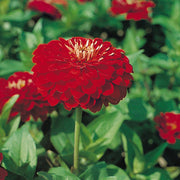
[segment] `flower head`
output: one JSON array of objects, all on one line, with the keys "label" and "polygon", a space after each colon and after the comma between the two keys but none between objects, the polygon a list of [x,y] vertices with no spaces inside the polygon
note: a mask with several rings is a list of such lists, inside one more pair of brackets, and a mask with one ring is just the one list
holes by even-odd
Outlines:
[{"label": "flower head", "polygon": [[8,83],[6,79],[0,78],[0,87],[1,85],[0,90],[0,114],[1,112],[1,111],[6,101],[7,102],[9,98],[9,89],[6,87],[8,87]]},{"label": "flower head", "polygon": [[[8,174],[6,170],[4,168],[0,167],[0,180],[5,180],[5,178]],[[0,153],[0,165],[3,159],[3,155],[4,154]]]},{"label": "flower head", "polygon": [[159,132],[160,135],[162,139],[165,139],[168,143],[173,144],[176,142],[176,139],[180,139],[180,114],[176,114],[171,112],[167,112],[165,113],[160,113],[160,115],[155,117],[154,119],[156,123],[156,128]]},{"label": "flower head", "polygon": [[122,14],[126,14],[126,20],[128,20],[132,19],[136,21],[143,20],[141,19],[149,20],[150,22],[151,18],[149,16],[150,8],[151,8],[155,7],[155,3],[153,1],[149,0],[112,0],[112,7],[110,9],[111,13],[115,15]]},{"label": "flower head", "polygon": [[4,87],[3,85],[1,89],[3,96],[1,97],[0,95],[0,100],[1,102],[0,107],[0,111],[9,98],[16,94],[19,94],[19,97],[12,109],[10,115],[9,120],[10,120],[14,117],[19,113],[20,113],[22,121],[26,121],[30,120],[30,116],[31,114],[36,121],[40,117],[42,121],[46,120],[47,116],[47,113],[52,111],[54,109],[53,108],[49,106],[48,102],[42,97],[40,93],[38,93],[37,88],[33,82],[32,79],[32,74],[27,72],[17,72],[10,76],[8,80],[1,79],[0,81],[4,82]]},{"label": "flower head", "polygon": [[41,44],[34,52],[33,62],[37,64],[31,69],[34,73],[34,79],[39,91],[48,101],[51,105],[55,105],[59,103],[63,103],[65,108],[69,110],[76,107],[80,107],[91,110],[93,112],[99,111],[104,103],[105,107],[109,103],[116,104],[126,96],[127,88],[130,87],[132,78],[131,74],[133,71],[128,59],[125,55],[123,50],[117,49],[109,42],[103,42],[100,38],[93,39],[95,40],[79,37],[75,37],[68,40],[61,38],[51,41],[47,44]]},{"label": "flower head", "polygon": [[28,8],[32,10],[38,11],[42,13],[48,14],[50,16],[55,19],[57,19],[61,18],[61,14],[58,9],[54,6],[54,4],[67,5],[67,1],[65,0],[32,0],[28,2],[27,7]]}]

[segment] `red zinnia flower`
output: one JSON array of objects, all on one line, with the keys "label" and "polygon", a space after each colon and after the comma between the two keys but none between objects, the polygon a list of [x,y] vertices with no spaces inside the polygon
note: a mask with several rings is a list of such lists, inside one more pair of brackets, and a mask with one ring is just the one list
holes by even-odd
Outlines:
[{"label": "red zinnia flower", "polygon": [[67,1],[65,0],[31,0],[30,2],[29,0],[27,7],[30,9],[44,13],[49,15],[55,19],[57,19],[61,18],[61,14],[58,9],[54,6],[54,4],[67,5]]},{"label": "red zinnia flower", "polygon": [[9,97],[9,92],[7,88],[8,84],[7,80],[5,79],[0,78],[0,87],[1,85],[0,90],[0,114],[1,112],[1,111],[4,105],[4,103],[8,101]]},{"label": "red zinnia flower", "polygon": [[38,93],[37,88],[33,82],[32,79],[32,74],[31,74],[27,72],[17,72],[10,76],[8,80],[1,79],[0,82],[4,82],[4,86],[1,87],[1,91],[0,102],[1,102],[0,107],[0,111],[9,98],[16,94],[20,95],[17,101],[13,107],[10,114],[9,120],[10,120],[14,117],[15,117],[19,112],[21,116],[21,120],[25,122],[26,121],[30,120],[30,116],[31,114],[36,121],[40,117],[42,121],[46,120],[48,112],[52,112],[53,108],[49,106],[48,102]]},{"label": "red zinnia flower", "polygon": [[41,44],[34,52],[33,62],[37,64],[32,69],[34,72],[34,79],[38,88],[40,93],[45,97],[51,105],[55,105],[59,103],[63,103],[66,109],[71,110],[71,108],[80,107],[85,109],[89,109],[93,112],[99,111],[104,103],[105,107],[109,103],[116,104],[126,96],[127,87],[130,87],[132,78],[131,74],[133,70],[128,59],[125,55],[123,50],[114,48],[110,42],[103,42],[101,39],[97,38],[93,40],[80,37],[75,37],[68,40],[61,38],[51,41],[47,44]]},{"label": "red zinnia flower", "polygon": [[151,18],[149,16],[150,9],[149,8],[155,7],[155,3],[153,1],[149,0],[145,1],[147,0],[113,0],[112,3],[112,8],[111,6],[110,11],[115,15],[122,14],[126,14],[126,20],[128,20],[132,19],[136,21],[138,21],[144,19],[149,20],[150,22]]},{"label": "red zinnia flower", "polygon": [[[5,177],[9,175],[8,174],[6,170],[4,168],[0,167],[0,180],[5,180]],[[4,154],[0,153],[0,165],[3,159],[3,155]]]},{"label": "red zinnia flower", "polygon": [[160,135],[162,139],[164,139],[169,143],[174,144],[176,141],[176,139],[180,139],[180,114],[170,113],[172,112],[168,112],[164,113],[160,113],[160,115],[155,117],[155,119],[154,119],[157,124],[156,127],[159,132]]}]

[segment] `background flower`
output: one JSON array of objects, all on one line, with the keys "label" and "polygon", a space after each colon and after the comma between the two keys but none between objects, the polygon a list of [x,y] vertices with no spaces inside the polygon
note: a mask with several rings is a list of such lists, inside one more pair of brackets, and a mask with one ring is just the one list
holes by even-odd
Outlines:
[{"label": "background flower", "polygon": [[110,9],[111,13],[115,15],[122,14],[126,14],[126,20],[128,20],[132,19],[136,21],[138,21],[144,19],[149,20],[150,22],[151,18],[149,16],[150,9],[149,8],[155,7],[155,5],[153,1],[149,0],[148,1],[144,0],[141,1],[137,0],[113,0],[112,3],[112,7]]},{"label": "background flower", "polygon": [[[4,168],[0,167],[0,180],[4,180],[5,178],[8,174],[7,172]],[[3,154],[1,152],[0,154],[0,164],[2,162],[3,158]]]},{"label": "background flower", "polygon": [[180,139],[180,114],[170,113],[172,112],[165,112],[167,113],[162,113],[158,116],[155,117],[156,127],[159,132],[160,135],[162,139],[164,139],[169,143],[174,144],[176,141],[176,139]]},{"label": "background flower", "polygon": [[30,9],[44,13],[49,15],[55,19],[57,19],[61,18],[61,14],[58,9],[54,6],[54,4],[67,5],[67,1],[65,0],[32,0],[28,2],[27,7]]},{"label": "background flower", "polygon": [[97,38],[93,40],[79,37],[76,37],[68,40],[61,38],[51,41],[47,44],[41,44],[34,52],[33,62],[37,64],[33,68],[35,81],[40,93],[47,98],[49,103],[53,106],[59,103],[63,103],[66,109],[70,110],[71,108],[80,107],[85,109],[89,109],[93,112],[99,111],[104,103],[105,107],[109,103],[116,104],[126,96],[127,88],[130,87],[132,78],[131,74],[133,71],[128,59],[125,55],[123,50],[114,48],[110,42],[104,42],[100,39]]},{"label": "background flower", "polygon": [[16,94],[20,95],[17,101],[13,107],[10,114],[9,120],[10,120],[18,114],[20,113],[22,121],[26,121],[30,120],[30,116],[31,114],[36,121],[40,117],[42,121],[46,120],[48,112],[52,112],[53,108],[49,106],[48,102],[38,93],[37,88],[33,82],[32,79],[32,74],[31,74],[27,72],[17,72],[10,76],[8,80],[5,80],[1,79],[1,80],[4,84],[5,85],[1,88],[2,94],[2,96],[0,96],[1,104],[0,108],[2,109],[2,106],[6,103],[9,98]]}]

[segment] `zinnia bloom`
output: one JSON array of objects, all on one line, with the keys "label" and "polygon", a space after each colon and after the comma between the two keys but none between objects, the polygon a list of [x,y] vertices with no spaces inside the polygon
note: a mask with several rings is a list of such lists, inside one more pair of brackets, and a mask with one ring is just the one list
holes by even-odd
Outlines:
[{"label": "zinnia bloom", "polygon": [[125,55],[123,50],[117,49],[109,42],[103,42],[102,39],[96,38],[95,40],[79,37],[75,37],[68,40],[61,38],[58,40],[53,40],[46,44],[41,44],[34,52],[33,62],[37,64],[31,69],[34,73],[34,79],[39,91],[48,101],[52,106],[62,102],[67,110],[77,107],[80,107],[91,110],[93,112],[99,111],[104,103],[105,107],[109,103],[116,104],[126,96],[127,88],[130,87],[132,78],[131,73],[134,71],[128,59]]},{"label": "zinnia bloom", "polygon": [[164,113],[160,113],[160,115],[155,117],[156,127],[159,132],[161,138],[167,141],[168,143],[173,144],[176,142],[176,139],[180,139],[180,114],[176,114],[171,112],[168,112]]},{"label": "zinnia bloom", "polygon": [[110,9],[111,13],[115,15],[122,14],[126,14],[126,20],[128,20],[132,19],[136,21],[142,20],[143,19],[151,21],[151,17],[150,19],[149,14],[151,11],[150,7],[151,8],[155,7],[155,3],[153,1],[149,0],[112,0],[112,7]]},{"label": "zinnia bloom", "polygon": [[10,76],[8,80],[2,79],[0,79],[0,82],[3,82],[4,84],[1,88],[0,105],[0,113],[1,111],[3,106],[7,101],[9,98],[16,94],[19,94],[19,97],[12,109],[10,115],[9,120],[10,120],[18,114],[20,113],[21,117],[21,120],[25,122],[26,121],[30,120],[30,116],[32,115],[35,121],[39,118],[43,121],[47,119],[47,114],[53,110],[53,108],[49,106],[48,102],[42,97],[40,93],[38,93],[37,88],[33,82],[32,79],[32,74],[28,72],[17,72]]},{"label": "zinnia bloom", "polygon": [[27,8],[47,14],[52,17],[52,18],[57,19],[61,18],[61,14],[58,9],[54,6],[54,4],[67,5],[67,1],[65,0],[32,0],[28,2]]},{"label": "zinnia bloom", "polygon": [[0,78],[0,114],[1,112],[1,111],[4,105],[4,103],[8,101],[9,97],[9,93],[7,87],[8,83],[6,79],[4,79]]},{"label": "zinnia bloom", "polygon": [[[5,180],[5,178],[8,174],[6,170],[4,168],[0,167],[0,180]],[[0,165],[3,159],[3,155],[4,154],[0,153]]]}]

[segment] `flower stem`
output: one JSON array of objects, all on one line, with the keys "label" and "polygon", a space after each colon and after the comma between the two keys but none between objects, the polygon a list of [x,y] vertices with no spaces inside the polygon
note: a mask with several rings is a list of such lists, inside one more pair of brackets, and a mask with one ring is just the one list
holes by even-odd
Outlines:
[{"label": "flower stem", "polygon": [[75,125],[74,140],[74,159],[73,172],[76,174],[78,174],[79,166],[79,147],[80,131],[80,126],[82,118],[82,109],[80,108],[76,108],[75,121]]}]

